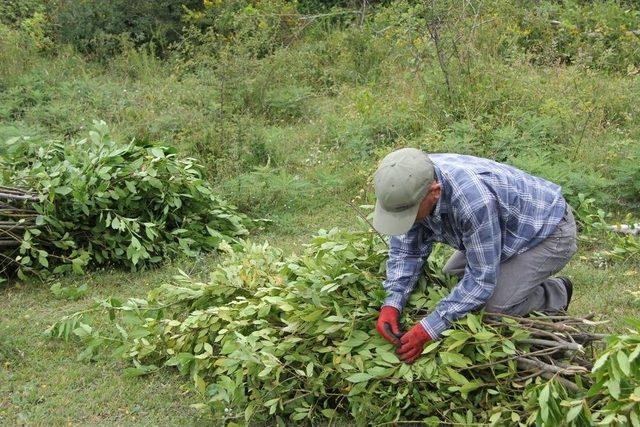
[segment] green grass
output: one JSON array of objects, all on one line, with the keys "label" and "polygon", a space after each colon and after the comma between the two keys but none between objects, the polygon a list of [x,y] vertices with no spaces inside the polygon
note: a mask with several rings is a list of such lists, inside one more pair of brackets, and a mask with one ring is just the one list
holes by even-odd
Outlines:
[{"label": "green grass", "polygon": [[189,407],[191,392],[183,380],[170,370],[164,369],[145,378],[128,378],[122,375],[123,364],[108,357],[89,363],[75,361],[79,350],[72,344],[46,337],[42,333],[50,323],[64,314],[85,308],[94,299],[111,295],[125,297],[144,294],[150,288],[170,279],[176,268],[170,266],[145,274],[128,274],[120,272],[101,272],[78,278],[68,277],[62,282],[67,286],[76,286],[87,282],[91,289],[85,297],[75,302],[55,299],[47,286],[36,283],[9,286],[2,291],[2,301],[0,308],[0,424],[7,425],[23,424],[30,425],[96,424],[117,425],[145,424],[154,425],[170,423],[189,424],[198,421],[198,414]]}]

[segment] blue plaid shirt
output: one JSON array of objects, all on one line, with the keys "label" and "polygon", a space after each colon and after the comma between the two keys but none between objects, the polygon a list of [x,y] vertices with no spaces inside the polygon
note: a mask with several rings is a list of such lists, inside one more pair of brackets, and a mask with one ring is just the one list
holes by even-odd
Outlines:
[{"label": "blue plaid shirt", "polygon": [[431,215],[416,223],[406,234],[391,237],[387,266],[387,278],[382,285],[389,295],[383,304],[402,310],[415,286],[424,262],[431,252],[433,242],[443,242],[459,250],[465,250],[467,263],[464,276],[447,297],[443,298],[432,313],[420,321],[422,325],[432,338],[438,338],[443,331],[449,328],[451,322],[463,316],[468,312],[482,307],[492,295],[499,275],[500,263],[537,245],[552,233],[563,216],[567,205],[558,185],[528,174],[513,167],[486,159],[456,154],[429,154],[434,165],[436,177],[442,188],[441,194]]}]

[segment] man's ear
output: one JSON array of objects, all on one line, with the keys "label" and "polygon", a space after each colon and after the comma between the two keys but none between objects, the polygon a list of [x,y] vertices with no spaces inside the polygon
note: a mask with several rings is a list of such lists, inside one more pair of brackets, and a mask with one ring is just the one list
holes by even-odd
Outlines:
[{"label": "man's ear", "polygon": [[429,192],[433,198],[433,200],[438,200],[441,194],[441,185],[438,181],[434,181],[431,185]]}]

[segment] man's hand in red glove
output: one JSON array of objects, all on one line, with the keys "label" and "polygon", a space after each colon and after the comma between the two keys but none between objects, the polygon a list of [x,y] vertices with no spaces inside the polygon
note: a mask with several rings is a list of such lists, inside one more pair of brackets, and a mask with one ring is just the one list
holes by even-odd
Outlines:
[{"label": "man's hand in red glove", "polygon": [[411,364],[421,355],[425,345],[431,339],[429,335],[420,323],[417,323],[416,325],[400,338],[401,346],[395,351],[403,362]]},{"label": "man's hand in red glove", "polygon": [[380,312],[376,328],[380,335],[397,347],[400,346],[400,339],[401,335],[399,324],[399,312],[396,308],[389,306],[383,306]]}]

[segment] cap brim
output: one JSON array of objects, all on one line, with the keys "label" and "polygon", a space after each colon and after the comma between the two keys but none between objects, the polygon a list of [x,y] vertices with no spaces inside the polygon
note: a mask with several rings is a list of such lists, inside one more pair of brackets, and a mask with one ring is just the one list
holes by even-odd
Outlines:
[{"label": "cap brim", "polygon": [[412,207],[400,212],[390,212],[382,208],[381,204],[377,200],[375,207],[373,221],[374,228],[379,232],[386,235],[392,235],[392,236],[404,234],[409,231],[415,222],[416,216],[418,212],[420,205],[419,203]]}]

